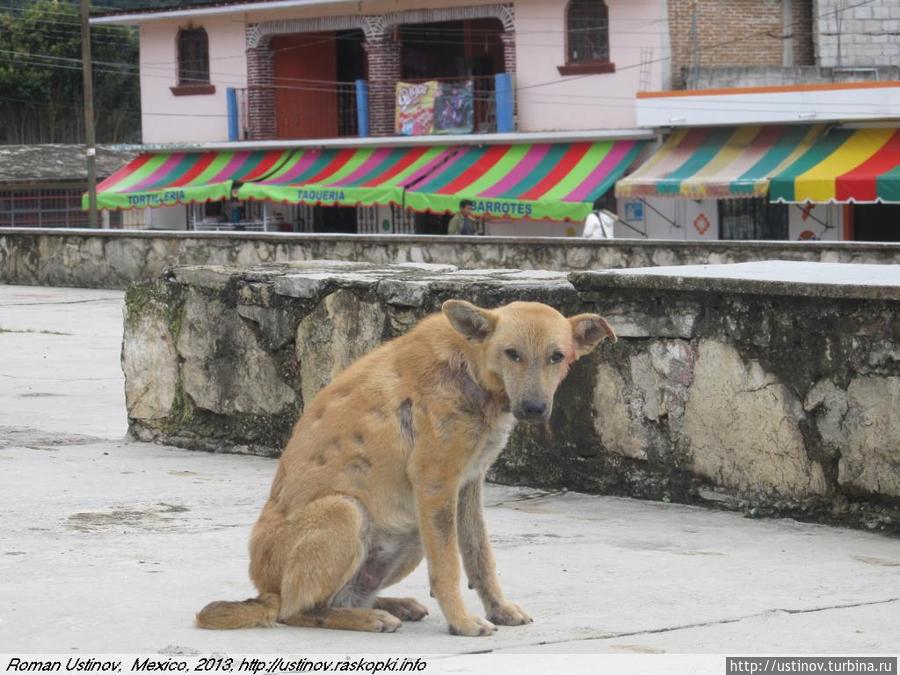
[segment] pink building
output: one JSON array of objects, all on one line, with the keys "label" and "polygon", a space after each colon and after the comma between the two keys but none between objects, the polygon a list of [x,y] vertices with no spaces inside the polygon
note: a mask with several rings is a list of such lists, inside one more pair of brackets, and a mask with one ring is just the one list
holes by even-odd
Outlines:
[{"label": "pink building", "polygon": [[[575,161],[600,142],[622,157],[589,188],[573,185],[572,193],[591,200],[610,187],[652,133],[636,129],[635,93],[666,86],[667,8],[657,0],[569,0],[524,0],[495,4],[474,4],[472,0],[271,0],[120,13],[92,18],[92,23],[139,25],[143,140],[147,145],[192,146],[205,151],[322,148],[356,150],[430,146],[508,146],[513,156],[525,145]],[[332,230],[370,231],[440,231],[436,219],[403,212],[393,200],[357,204],[354,218],[347,209],[321,211],[322,202],[273,203],[269,201],[247,203],[241,218],[257,223],[287,222],[302,230],[324,217]],[[459,128],[438,129],[439,112],[434,113],[436,135],[405,136],[398,120],[398,82],[409,83],[415,95],[418,85],[437,81],[439,87],[461,87],[471,109]],[[543,218],[509,219],[509,208],[486,212],[484,230],[498,234],[575,234],[590,205],[583,201],[581,209],[553,209]],[[159,227],[225,225],[227,206],[189,203],[130,216]],[[552,191],[552,176],[536,176],[543,201]],[[505,162],[520,172],[534,170],[536,158]],[[630,153],[619,152],[618,141],[629,142]],[[532,185],[518,193],[536,194]],[[484,194],[502,195],[499,187]]]},{"label": "pink building", "polygon": [[[231,2],[203,7],[140,11],[93,18],[92,23],[139,25],[144,143],[186,143],[228,141],[226,90],[235,87],[247,96],[246,137],[254,139],[354,136],[355,122],[335,118],[346,112],[356,79],[369,81],[371,130],[374,136],[394,133],[394,82],[401,80],[468,78],[491,80],[496,73],[514,74],[518,132],[635,129],[635,93],[664,88],[668,36],[666,5],[656,0],[577,1],[526,0],[497,4],[473,4],[473,0],[277,0],[260,2]],[[290,106],[306,104],[335,115],[292,115]],[[593,12],[579,16],[579,5],[594,6]],[[204,33],[208,67],[202,63]],[[196,73],[186,72],[199,63]]]}]

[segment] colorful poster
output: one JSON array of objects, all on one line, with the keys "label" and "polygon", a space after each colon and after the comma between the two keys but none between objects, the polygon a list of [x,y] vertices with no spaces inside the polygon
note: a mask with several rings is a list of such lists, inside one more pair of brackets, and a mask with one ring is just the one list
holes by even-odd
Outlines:
[{"label": "colorful poster", "polygon": [[434,106],[434,133],[441,134],[469,133],[473,132],[474,110],[473,82],[470,80],[462,82],[440,82],[439,91]]},{"label": "colorful poster", "polygon": [[397,82],[396,87],[396,132],[401,135],[412,136],[434,134],[435,110],[435,100],[438,94],[439,85],[435,80],[421,83],[411,83]]}]

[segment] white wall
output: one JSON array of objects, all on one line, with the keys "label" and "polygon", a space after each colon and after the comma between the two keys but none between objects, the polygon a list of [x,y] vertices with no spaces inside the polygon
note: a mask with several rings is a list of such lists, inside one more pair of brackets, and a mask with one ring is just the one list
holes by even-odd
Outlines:
[{"label": "white wall", "polygon": [[[144,143],[228,141],[226,87],[246,88],[245,26],[242,17],[205,17],[200,21],[156,21],[144,23],[140,29],[141,102]],[[205,28],[209,40],[210,80],[216,89],[213,95],[174,96],[169,88],[178,84],[176,38],[179,28],[189,26]]]},{"label": "white wall", "polygon": [[538,236],[571,237],[580,236],[583,229],[582,223],[572,223],[549,221],[529,221],[525,220],[517,221],[488,220],[485,225],[486,235],[491,236],[516,236],[521,237]]},{"label": "white wall", "polygon": [[[635,204],[633,212],[627,204],[638,200],[619,199],[617,203],[619,217],[629,223],[636,229],[646,233],[650,239],[669,239],[711,241],[718,240],[718,205],[716,200],[705,200],[699,201],[677,198],[654,198],[646,200],[646,205]],[[615,237],[629,238],[640,237],[637,233],[617,223],[615,231]],[[643,217],[634,217],[634,211],[641,212]]]},{"label": "white wall", "polygon": [[807,205],[791,204],[789,214],[789,235],[791,240],[810,239],[809,232],[818,240],[839,241],[843,239],[843,209],[842,205],[826,204]]},{"label": "white wall", "polygon": [[767,90],[742,93],[741,89],[724,89],[714,93],[662,92],[643,96],[637,100],[637,125],[642,127],[695,126],[779,123],[813,123],[829,121],[865,120],[900,117],[900,86],[895,82],[816,84],[761,88]]},{"label": "white wall", "polygon": [[[717,200],[696,201],[682,198],[650,198],[643,209],[644,220],[628,220],[634,227],[647,233],[649,238],[715,241],[719,237]],[[807,209],[802,205],[789,205],[789,240],[801,239],[801,234],[811,232],[814,238],[822,240],[842,240],[842,207],[838,205],[814,205]],[[634,237],[639,235],[617,224],[615,237]],[[627,203],[632,200],[620,199],[618,203],[619,218],[626,219]]]},{"label": "white wall", "polygon": [[184,205],[178,205],[174,206],[148,209],[146,211],[149,215],[147,226],[151,229],[183,230],[187,229],[187,212],[188,207]]}]

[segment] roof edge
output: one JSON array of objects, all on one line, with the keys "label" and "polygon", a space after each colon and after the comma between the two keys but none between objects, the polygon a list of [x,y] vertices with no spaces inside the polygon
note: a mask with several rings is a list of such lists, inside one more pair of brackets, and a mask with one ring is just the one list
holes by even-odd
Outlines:
[{"label": "roof edge", "polygon": [[513,144],[547,142],[605,141],[626,140],[653,140],[657,132],[646,129],[626,129],[621,130],[572,131],[560,132],[532,132],[485,134],[449,135],[334,138],[299,140],[234,141],[192,143],[155,143],[136,145],[118,145],[116,149],[138,152],[179,151],[254,150],[278,149],[329,148],[358,148],[388,146],[411,147],[426,145],[460,145]]},{"label": "roof edge", "polygon": [[90,25],[135,25],[144,22],[177,18],[220,15],[242,14],[250,12],[318,6],[347,4],[357,0],[275,0],[260,2],[240,2],[222,5],[202,5],[184,8],[151,8],[143,10],[132,10],[119,13],[113,13],[91,16]]}]

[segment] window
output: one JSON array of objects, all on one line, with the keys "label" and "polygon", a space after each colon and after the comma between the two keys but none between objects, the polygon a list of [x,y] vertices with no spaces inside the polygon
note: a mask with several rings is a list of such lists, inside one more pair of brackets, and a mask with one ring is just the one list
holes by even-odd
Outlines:
[{"label": "window", "polygon": [[764,199],[740,199],[736,200],[719,200],[719,208],[720,240],[787,240],[789,236],[788,207],[783,204],[770,204]]},{"label": "window", "polygon": [[570,0],[566,10],[566,65],[558,67],[562,75],[611,72],[615,70],[614,64],[610,63],[608,7],[603,0]]},{"label": "window", "polygon": [[178,86],[171,88],[174,95],[214,93],[215,89],[210,83],[208,39],[206,31],[202,28],[180,29],[177,38],[178,62]]},{"label": "window", "polygon": [[88,223],[88,214],[81,209],[82,190],[52,190],[48,189],[8,192],[0,192],[0,226],[35,227],[86,227]]}]

